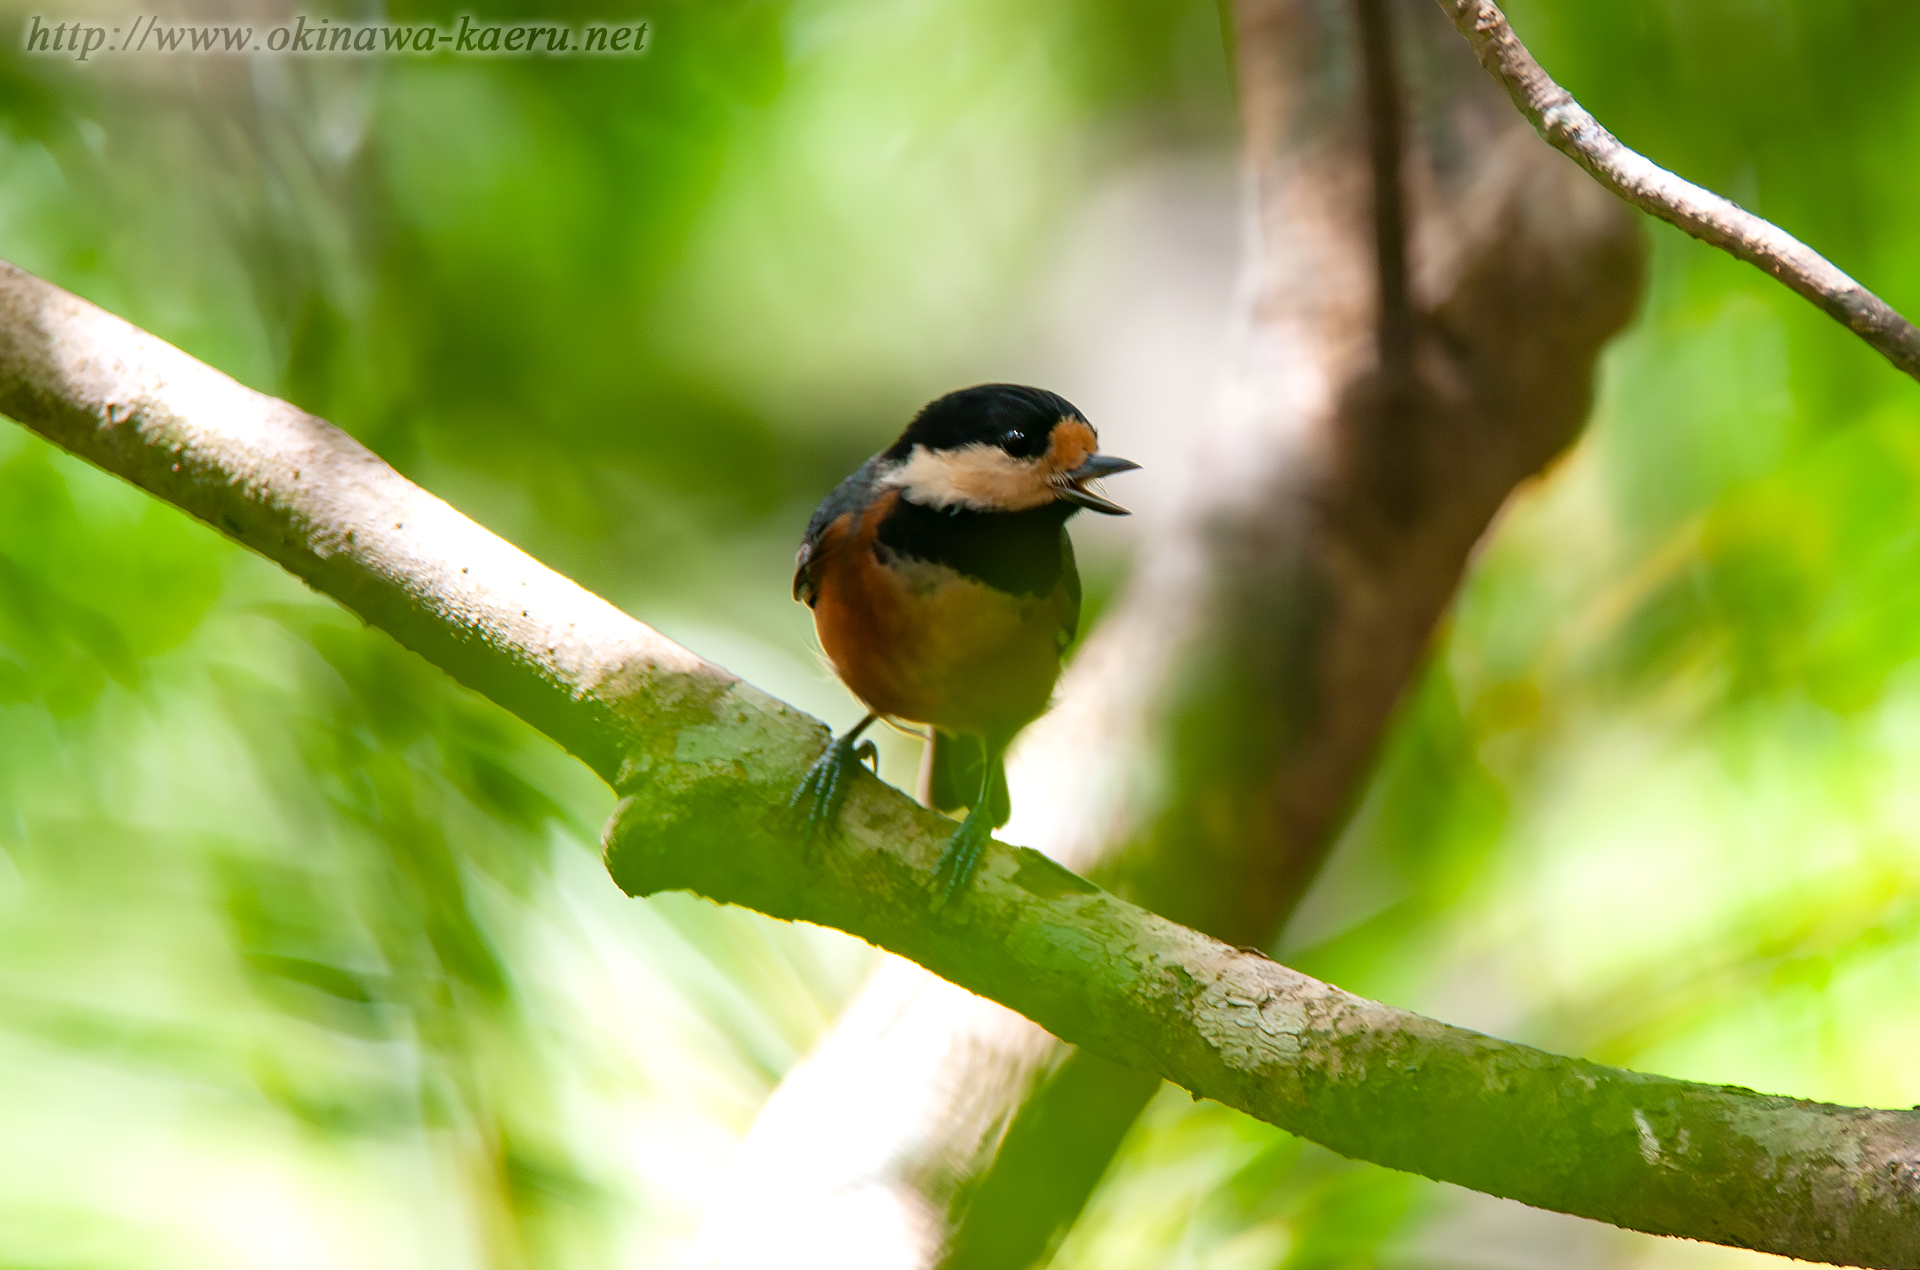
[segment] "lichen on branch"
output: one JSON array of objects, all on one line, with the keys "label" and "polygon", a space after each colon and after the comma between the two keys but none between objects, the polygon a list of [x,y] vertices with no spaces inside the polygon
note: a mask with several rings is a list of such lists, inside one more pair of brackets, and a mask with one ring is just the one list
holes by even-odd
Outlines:
[{"label": "lichen on branch", "polygon": [[928,881],[951,824],[859,772],[840,827],[810,859],[786,810],[786,796],[827,738],[822,725],[668,641],[501,541],[407,480],[327,422],[248,389],[136,328],[12,266],[0,264],[0,408],[33,431],[178,506],[286,568],[580,754],[624,795],[606,838],[610,873],[631,894],[678,889],[852,932],[1023,1013],[1062,1037],[1363,1159],[1624,1226],[1861,1267],[1920,1264],[1920,1112],[1836,1107],[1631,1073],[1486,1037],[1356,997],[1130,905],[1032,851],[993,844],[966,899],[935,914]]}]

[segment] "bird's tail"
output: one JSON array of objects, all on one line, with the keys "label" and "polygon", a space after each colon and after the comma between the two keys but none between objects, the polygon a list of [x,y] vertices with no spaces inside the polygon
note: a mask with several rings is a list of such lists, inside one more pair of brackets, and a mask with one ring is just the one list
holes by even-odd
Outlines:
[{"label": "bird's tail", "polygon": [[[972,807],[981,789],[984,748],[977,737],[934,730],[928,749],[928,757],[922,772],[922,792],[926,804],[942,812]],[[993,827],[1004,825],[1010,816],[1010,802],[1003,761],[996,760],[988,811]]]}]

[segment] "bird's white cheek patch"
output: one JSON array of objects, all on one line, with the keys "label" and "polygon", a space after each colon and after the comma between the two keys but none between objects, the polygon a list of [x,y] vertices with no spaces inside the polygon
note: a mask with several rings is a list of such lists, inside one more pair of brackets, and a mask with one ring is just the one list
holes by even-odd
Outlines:
[{"label": "bird's white cheek patch", "polygon": [[976,510],[1017,511],[1040,506],[1053,500],[1055,493],[1038,461],[1015,459],[996,446],[977,444],[954,450],[934,452],[917,445],[906,460],[882,479],[884,484],[898,488],[916,504],[937,508],[961,506]]}]

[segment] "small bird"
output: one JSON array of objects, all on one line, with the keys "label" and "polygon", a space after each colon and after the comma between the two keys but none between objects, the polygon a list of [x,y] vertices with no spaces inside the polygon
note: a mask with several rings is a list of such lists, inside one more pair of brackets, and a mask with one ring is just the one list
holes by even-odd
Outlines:
[{"label": "small bird", "polygon": [[929,725],[930,751],[922,772],[923,796],[939,811],[969,808],[938,866],[934,882],[943,905],[967,886],[990,832],[1011,814],[1002,759],[1015,734],[1047,708],[1065,651],[1076,633],[1082,593],[1065,522],[1081,508],[1116,516],[1128,511],[1087,488],[1094,480],[1140,467],[1135,462],[1098,453],[1096,431],[1070,402],[1045,390],[1010,384],[986,384],[951,392],[923,408],[892,446],[871,458],[829,494],[814,512],[797,555],[792,594],[812,609],[819,640],[836,673],[870,711],[853,729],[831,743],[795,792],[792,805],[806,808],[806,840],[837,817],[853,766],[875,750],[857,739],[877,718]]}]

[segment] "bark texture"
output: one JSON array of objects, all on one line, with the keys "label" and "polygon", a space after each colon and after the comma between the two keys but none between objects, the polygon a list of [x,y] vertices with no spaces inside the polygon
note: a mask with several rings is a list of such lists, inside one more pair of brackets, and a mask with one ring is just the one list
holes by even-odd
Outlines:
[{"label": "bark texture", "polygon": [[1364,1001],[1126,903],[1035,851],[990,844],[975,889],[936,915],[929,882],[952,825],[864,774],[855,780],[841,828],[811,855],[802,849],[784,800],[825,740],[825,728],[660,637],[532,561],[412,485],[332,426],[245,388],[111,316],[10,266],[0,266],[0,406],[25,425],[196,515],[303,577],[595,761],[625,795],[607,836],[609,871],[632,894],[679,887],[782,917],[834,925],[885,946],[1124,1066],[1153,1072],[1356,1156],[1617,1224],[1850,1265],[1894,1267],[1920,1264],[1920,1113],[1836,1107],[1625,1072],[1531,1050]]},{"label": "bark texture", "polygon": [[[843,837],[810,861],[787,834],[769,832],[793,769],[733,753],[677,765],[632,785],[607,832],[609,870],[633,895],[680,888],[775,915],[845,929],[1016,1010],[1064,1038],[1359,1158],[1617,1225],[1840,1264],[1904,1268],[1920,1262],[1920,1111],[1845,1108],[1639,1074],[1531,1049],[1364,1000],[1131,905],[1029,849],[991,845],[972,892],[936,913],[929,882],[952,823],[867,782],[851,798]],[[813,1260],[800,1248],[782,1264]]]},{"label": "bark texture", "polygon": [[826,735],[823,726],[668,640],[511,546],[410,482],[340,429],[285,402],[253,391],[136,327],[5,262],[0,262],[0,411],[88,461],[168,501],[270,559],[556,740],[611,782],[660,729],[647,721],[665,708],[690,723],[727,716],[733,706],[778,723],[773,733],[800,752]]},{"label": "bark texture", "polygon": [[[1440,16],[1424,4],[1245,0],[1234,8],[1245,143],[1246,250],[1231,372],[1217,413],[1194,424],[1182,506],[1144,547],[1128,592],[1068,669],[1060,704],[1023,737],[1011,772],[1017,818],[1007,831],[1145,907],[1237,945],[1268,945],[1317,874],[1478,540],[1509,495],[1574,440],[1587,413],[1597,353],[1632,314],[1644,271],[1644,244],[1630,212],[1528,133]],[[1001,1270],[1045,1263],[1158,1082],[1091,1055],[1073,1055],[1030,1024],[908,967],[885,966],[824,1044],[774,1094],[708,1216],[703,1264],[739,1270],[798,1252],[863,1270]],[[1400,189],[1377,195],[1382,152],[1408,155]],[[868,1110],[852,1128],[844,1109],[855,1096]],[[823,1139],[840,1143],[828,1161],[812,1154]]]},{"label": "bark texture", "polygon": [[1491,0],[1438,0],[1482,62],[1540,134],[1623,200],[1738,258],[1759,267],[1840,322],[1908,375],[1920,380],[1920,331],[1880,298],[1791,234],[1729,201],[1662,168],[1621,143],[1542,69],[1512,30],[1502,10]]}]

